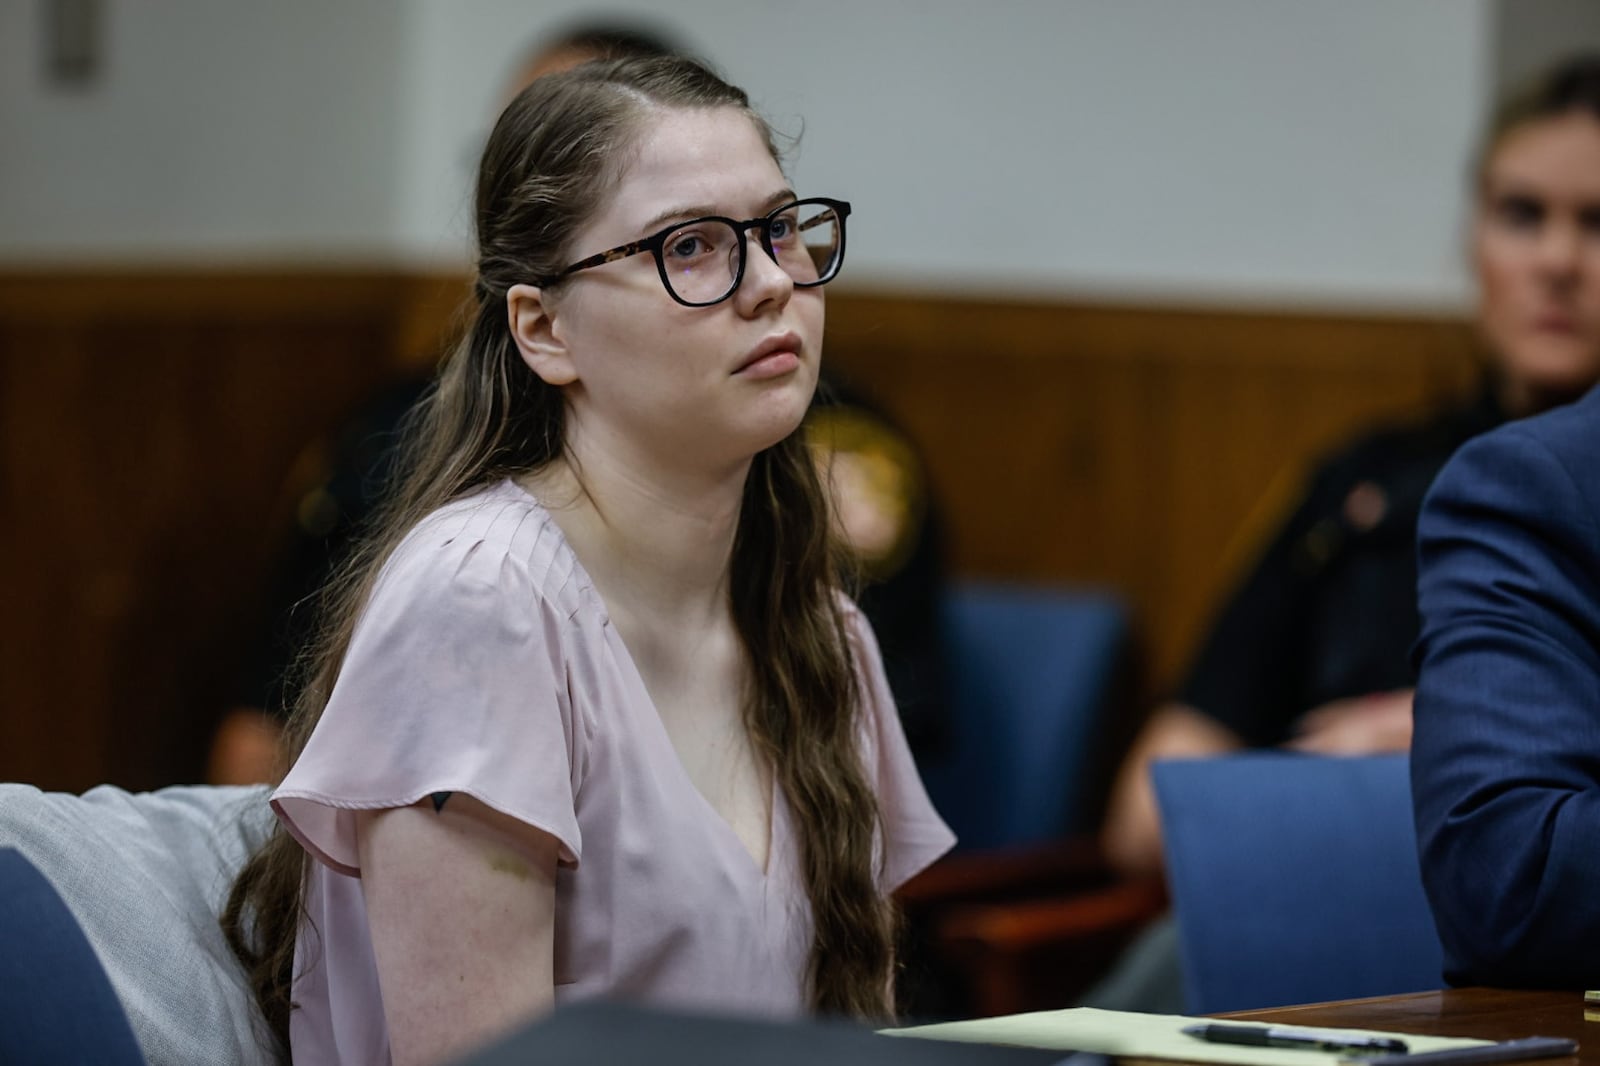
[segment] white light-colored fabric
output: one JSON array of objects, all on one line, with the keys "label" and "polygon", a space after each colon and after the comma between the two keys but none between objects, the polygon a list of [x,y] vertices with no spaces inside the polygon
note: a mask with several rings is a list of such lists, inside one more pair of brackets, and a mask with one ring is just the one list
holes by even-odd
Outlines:
[{"label": "white light-colored fabric", "polygon": [[149,793],[132,793],[104,785],[82,794],[48,793],[24,784],[0,784],[0,847],[15,846],[48,878],[76,917],[105,968],[150,1066],[204,1066],[272,1064],[276,1059],[240,966],[229,950],[217,921],[233,878],[249,852],[263,841],[273,825],[266,787],[175,787]]}]

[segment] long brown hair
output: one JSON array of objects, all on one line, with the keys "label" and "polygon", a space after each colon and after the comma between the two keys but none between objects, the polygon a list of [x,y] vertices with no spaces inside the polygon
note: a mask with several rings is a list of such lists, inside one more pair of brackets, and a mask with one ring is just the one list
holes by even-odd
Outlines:
[{"label": "long brown hair", "polygon": [[[615,185],[627,153],[655,108],[732,108],[746,112],[777,159],[771,129],[751,110],[747,96],[690,59],[660,58],[591,64],[534,81],[503,112],[483,152],[474,203],[480,257],[467,327],[407,434],[407,457],[374,530],[324,594],[319,631],[305,655],[285,741],[287,756],[297,757],[324,709],[378,569],[410,527],[448,502],[505,477],[538,469],[563,454],[563,396],[525,367],[507,325],[506,292],[519,281],[559,272],[569,256],[572,236]],[[889,1016],[894,914],[878,888],[875,839],[881,820],[859,753],[862,699],[838,594],[840,573],[826,494],[799,431],[756,456],[747,479],[730,565],[731,611],[746,657],[744,716],[754,747],[770,764],[795,815],[814,930],[805,978],[809,1005],[816,1011],[872,1018]],[[270,1029],[287,1047],[295,940],[304,919],[303,892],[310,859],[280,825],[237,877],[221,922],[230,944],[245,966]]]}]

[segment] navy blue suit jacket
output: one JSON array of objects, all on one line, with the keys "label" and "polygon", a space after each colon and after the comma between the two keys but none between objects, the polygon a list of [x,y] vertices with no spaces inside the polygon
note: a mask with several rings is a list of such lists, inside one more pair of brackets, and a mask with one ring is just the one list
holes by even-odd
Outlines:
[{"label": "navy blue suit jacket", "polygon": [[1412,775],[1422,873],[1445,952],[1445,976],[1451,983],[1600,988],[1600,392],[1598,388],[1573,405],[1499,428],[1466,444],[1447,464],[1429,493],[1419,524],[1419,604],[1423,627],[1414,655],[1418,669]]}]

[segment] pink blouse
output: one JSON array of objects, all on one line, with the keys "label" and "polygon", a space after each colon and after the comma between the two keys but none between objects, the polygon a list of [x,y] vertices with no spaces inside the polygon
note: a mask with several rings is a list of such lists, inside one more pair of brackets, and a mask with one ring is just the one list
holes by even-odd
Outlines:
[{"label": "pink blouse", "polygon": [[[556,886],[554,969],[557,1005],[600,996],[661,1006],[784,1015],[804,1010],[803,975],[812,932],[790,809],[779,789],[773,800],[769,867],[763,872],[733,830],[691,782],[599,597],[549,513],[515,483],[507,481],[444,507],[417,525],[385,565],[356,631],[326,710],[301,756],[271,799],[280,819],[315,858],[296,952],[290,1039],[296,1064],[389,1062],[388,1037],[360,882],[355,811],[411,805],[436,792],[459,791],[555,837],[561,850]],[[870,627],[852,604],[847,609],[864,706],[863,757],[885,821],[880,888],[890,892],[949,848],[955,838],[933,810],[910,759]]]}]

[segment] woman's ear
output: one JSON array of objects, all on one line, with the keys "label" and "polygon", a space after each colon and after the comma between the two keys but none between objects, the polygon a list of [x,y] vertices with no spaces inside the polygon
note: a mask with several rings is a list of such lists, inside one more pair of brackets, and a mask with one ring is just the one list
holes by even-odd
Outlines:
[{"label": "woman's ear", "polygon": [[551,302],[541,288],[525,284],[516,284],[509,289],[506,296],[508,320],[513,339],[524,362],[547,384],[558,387],[577,381],[577,373],[557,324]]}]

